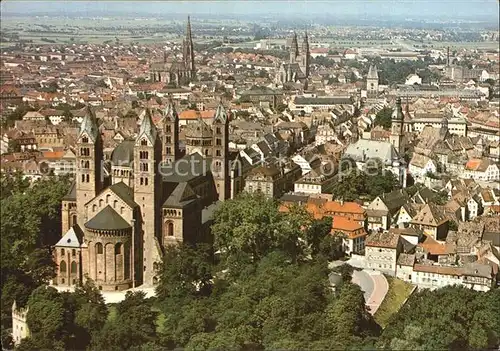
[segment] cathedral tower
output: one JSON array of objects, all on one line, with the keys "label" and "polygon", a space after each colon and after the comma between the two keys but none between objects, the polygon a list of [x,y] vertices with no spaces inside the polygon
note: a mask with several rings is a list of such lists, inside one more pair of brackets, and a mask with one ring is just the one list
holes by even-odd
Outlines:
[{"label": "cathedral tower", "polygon": [[103,181],[101,178],[103,155],[103,148],[101,136],[98,128],[96,119],[94,113],[88,105],[85,117],[81,124],[79,135],[77,141],[76,164],[77,162],[76,179],[76,202],[78,214],[77,219],[81,229],[88,219],[85,208],[85,204],[94,198],[101,190]]},{"label": "cathedral tower", "polygon": [[219,200],[227,200],[230,196],[229,167],[229,117],[227,112],[221,102],[217,108],[212,127],[213,129],[213,137],[212,172],[219,197]]},{"label": "cathedral tower", "polygon": [[186,33],[186,37],[183,44],[183,58],[184,64],[186,68],[190,73],[190,77],[192,80],[195,76],[195,68],[194,49],[194,45],[192,39],[192,34],[190,20],[189,15],[187,21]]},{"label": "cathedral tower", "polygon": [[379,76],[378,75],[377,67],[373,65],[371,65],[368,72],[366,85],[367,93],[367,97],[370,98],[376,98],[378,95]]},{"label": "cathedral tower", "polygon": [[296,63],[296,59],[299,54],[298,43],[297,36],[295,32],[294,32],[291,46],[290,51],[290,63]]},{"label": "cathedral tower", "polygon": [[400,156],[404,153],[403,146],[403,122],[404,124],[403,118],[403,114],[401,102],[401,98],[397,96],[396,102],[396,106],[391,117],[392,121],[390,140],[391,144],[393,145]]},{"label": "cathedral tower", "polygon": [[174,162],[180,158],[179,141],[179,118],[174,105],[172,101],[169,101],[165,110],[165,114],[163,119],[162,148],[162,159],[166,164],[170,164]]},{"label": "cathedral tower", "polygon": [[310,54],[309,44],[307,31],[306,30],[304,37],[301,50],[301,63],[300,63],[302,71],[303,71],[307,79],[307,77],[309,77]]},{"label": "cathedral tower", "polygon": [[135,258],[136,262],[143,262],[144,270],[139,270],[144,272],[143,280],[145,284],[151,284],[155,275],[154,268],[154,263],[160,260],[160,254],[158,250],[157,240],[155,236],[159,229],[159,205],[161,190],[161,180],[158,174],[158,166],[161,155],[161,146],[156,128],[152,120],[149,109],[148,109],[141,123],[139,132],[134,147],[134,200],[139,205],[141,216],[138,220],[140,222],[138,226],[141,235],[137,235],[136,243],[142,243],[142,245],[137,245]]}]

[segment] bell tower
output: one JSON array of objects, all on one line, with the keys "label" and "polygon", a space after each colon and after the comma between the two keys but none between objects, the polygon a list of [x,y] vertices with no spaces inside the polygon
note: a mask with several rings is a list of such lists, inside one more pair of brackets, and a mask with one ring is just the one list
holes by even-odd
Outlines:
[{"label": "bell tower", "polygon": [[290,51],[290,63],[296,63],[296,59],[299,53],[298,45],[297,34],[294,32],[291,46]]},{"label": "bell tower", "polygon": [[139,275],[133,278],[140,280],[140,272],[143,272],[143,282],[146,284],[152,284],[155,273],[154,269],[156,265],[153,264],[161,259],[158,249],[156,234],[159,229],[159,205],[161,190],[161,181],[157,170],[161,156],[161,145],[155,125],[153,123],[149,109],[148,109],[141,123],[139,132],[137,136],[134,148],[134,200],[139,205],[140,211],[140,215],[138,219],[138,234],[135,242],[141,244],[136,246],[135,263]]},{"label": "bell tower", "polygon": [[89,106],[87,106],[86,114],[81,124],[79,135],[77,141],[76,164],[77,168],[76,173],[76,190],[77,222],[81,229],[88,219],[85,208],[85,204],[94,198],[101,190],[103,181],[101,178],[103,155],[103,148],[101,136],[99,132],[95,115]]},{"label": "bell tower", "polygon": [[227,112],[221,102],[217,108],[212,126],[213,132],[213,140],[212,167],[212,171],[218,195],[221,201],[228,199],[230,195],[229,168],[229,117]]},{"label": "bell tower", "polygon": [[391,144],[393,145],[400,156],[402,156],[403,151],[403,122],[404,124],[403,118],[403,114],[401,102],[401,98],[397,96],[396,102],[396,106],[393,112],[391,117],[392,123],[390,139]]},{"label": "bell tower", "polygon": [[163,120],[162,147],[162,160],[167,164],[173,163],[180,158],[179,141],[179,120],[178,115],[175,109],[174,103],[170,100],[167,105],[165,111]]},{"label": "bell tower", "polygon": [[301,59],[301,67],[307,79],[308,76],[309,78],[309,74],[310,70],[309,68],[310,62],[310,53],[307,30],[304,36],[303,44],[302,42]]}]

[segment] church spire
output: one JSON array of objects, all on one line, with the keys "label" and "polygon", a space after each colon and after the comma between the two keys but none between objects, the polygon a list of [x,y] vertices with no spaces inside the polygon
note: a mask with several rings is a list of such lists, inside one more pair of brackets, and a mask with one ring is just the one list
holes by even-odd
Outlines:
[{"label": "church spire", "polygon": [[86,113],[82,121],[80,128],[79,136],[82,136],[84,134],[88,136],[92,141],[93,142],[95,142],[99,133],[97,123],[95,116],[89,104],[86,108]]},{"label": "church spire", "polygon": [[188,16],[186,28],[186,37],[183,43],[183,49],[184,57],[183,55],[184,64],[186,68],[190,73],[191,77],[189,78],[194,78],[195,72],[194,48],[194,46],[192,39],[192,32],[191,27],[190,16]]},{"label": "church spire", "polygon": [[156,127],[153,122],[152,119],[151,114],[149,109],[146,109],[146,111],[141,123],[138,136],[137,137],[137,141],[138,141],[142,138],[146,137],[150,142],[150,143],[154,145],[157,137],[157,132]]},{"label": "church spire", "polygon": [[214,117],[214,121],[217,122],[224,124],[225,124],[228,122],[229,118],[228,119],[228,114],[222,103],[222,101],[220,101],[218,106]]},{"label": "church spire", "polygon": [[165,109],[164,116],[165,119],[170,121],[174,122],[178,119],[178,115],[176,111],[175,107],[171,99],[170,98]]},{"label": "church spire", "polygon": [[299,52],[298,48],[298,44],[297,35],[295,31],[293,34],[293,36],[290,51],[290,63],[295,63],[296,57],[297,57]]}]

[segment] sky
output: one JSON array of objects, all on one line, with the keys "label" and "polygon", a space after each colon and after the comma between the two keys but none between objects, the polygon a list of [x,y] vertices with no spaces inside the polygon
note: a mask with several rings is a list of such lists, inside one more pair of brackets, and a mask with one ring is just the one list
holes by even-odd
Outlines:
[{"label": "sky", "polygon": [[431,19],[457,17],[462,18],[485,17],[491,19],[498,19],[499,0],[353,0],[283,0],[279,1],[227,0],[197,1],[105,1],[72,1],[58,0],[46,1],[2,0],[1,5],[2,14],[17,13],[28,14],[39,13],[76,14],[84,16],[89,13],[104,15],[119,12],[130,14],[181,14],[204,15],[211,14],[234,15],[250,14],[255,15],[264,14],[301,15],[305,14],[309,15],[356,16],[364,17],[372,15],[378,17],[426,18]]}]

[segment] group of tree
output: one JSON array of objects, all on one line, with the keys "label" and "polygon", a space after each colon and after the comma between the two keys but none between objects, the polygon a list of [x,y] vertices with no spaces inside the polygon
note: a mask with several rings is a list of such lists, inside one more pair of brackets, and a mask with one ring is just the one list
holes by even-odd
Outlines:
[{"label": "group of tree", "polygon": [[382,164],[377,160],[369,160],[366,167],[362,170],[358,169],[354,160],[348,158],[341,160],[339,174],[337,175],[338,179],[328,191],[337,199],[342,199],[346,201],[353,201],[361,199],[371,201],[381,194],[390,192],[399,187],[399,181],[395,174],[384,168]]},{"label": "group of tree", "polygon": [[0,215],[1,249],[1,314],[2,340],[11,327],[11,308],[15,299],[19,307],[25,305],[32,290],[39,286],[48,282],[54,275],[55,267],[50,250],[50,246],[55,244],[61,237],[61,199],[67,192],[69,188],[69,180],[65,178],[51,178],[39,180],[32,184],[23,178],[21,174],[12,175],[3,173],[0,178],[1,210]]},{"label": "group of tree", "polygon": [[374,126],[380,126],[389,131],[392,125],[392,117],[393,109],[389,107],[386,106],[378,112],[377,113],[374,122]]},{"label": "group of tree", "polygon": [[293,206],[286,212],[280,212],[276,201],[257,195],[243,195],[237,199],[224,202],[215,214],[215,221],[213,225],[214,245],[181,246],[167,249],[161,273],[160,283],[157,289],[157,306],[167,316],[155,343],[158,348],[215,349],[335,349],[358,348],[373,344],[380,332],[380,328],[367,311],[362,291],[347,278],[336,294],[329,287],[327,260],[331,247],[340,244],[330,242],[331,219],[315,220],[302,208]]},{"label": "group of tree", "polygon": [[452,286],[433,291],[424,290],[414,293],[398,313],[393,316],[388,325],[382,334],[378,343],[379,348],[397,350],[490,350],[498,348],[500,341],[500,289],[493,289],[487,292],[478,292],[464,287]]}]

